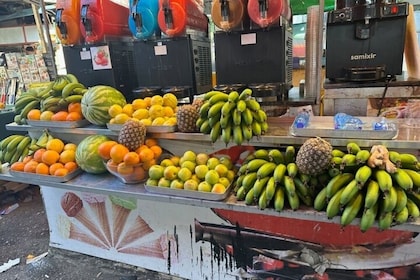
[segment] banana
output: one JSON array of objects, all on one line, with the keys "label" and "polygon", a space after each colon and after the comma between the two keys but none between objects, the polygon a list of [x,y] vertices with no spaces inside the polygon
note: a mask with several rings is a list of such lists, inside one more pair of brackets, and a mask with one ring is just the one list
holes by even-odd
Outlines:
[{"label": "banana", "polygon": [[245,189],[245,192],[247,192],[252,188],[254,184],[257,179],[257,174],[256,172],[252,172],[247,174],[246,174],[244,178],[243,177],[242,185]]},{"label": "banana", "polygon": [[39,108],[40,103],[39,100],[34,100],[30,102],[26,104],[26,105],[22,110],[20,113],[21,118],[26,118],[28,113],[33,109],[38,108]]},{"label": "banana", "polygon": [[57,76],[55,80],[52,88],[56,93],[60,93],[60,95],[62,90],[69,82],[68,80],[63,77],[65,76],[60,75],[58,76]]},{"label": "banana", "polygon": [[205,101],[201,106],[199,110],[199,114],[201,118],[207,118],[208,114],[208,112],[211,106],[209,102],[207,101]]},{"label": "banana", "polygon": [[397,168],[395,172],[391,174],[392,179],[402,188],[406,191],[410,191],[413,187],[414,184],[412,179],[404,169],[398,168]]},{"label": "banana", "polygon": [[59,97],[51,96],[41,101],[40,106],[42,111],[46,111],[51,106],[56,106],[61,99],[61,97]]},{"label": "banana", "polygon": [[248,88],[245,88],[241,93],[238,98],[238,100],[244,100],[248,99],[251,95],[252,94],[252,90]]},{"label": "banana", "polygon": [[239,100],[236,105],[236,110],[240,112],[241,113],[245,111],[246,108],[247,110],[247,105],[245,101],[243,100]]},{"label": "banana", "polygon": [[369,166],[365,165],[364,165],[358,169],[355,175],[355,179],[360,190],[363,187],[367,181],[368,181],[372,174],[372,170]]},{"label": "banana", "polygon": [[391,227],[393,219],[393,213],[391,212],[387,212],[383,213],[380,213],[378,220],[378,229],[381,231],[388,229]]},{"label": "banana", "polygon": [[204,94],[203,98],[206,102],[207,101],[213,96],[217,94],[224,94],[224,92],[219,91],[215,90],[211,90],[213,91],[210,91]]},{"label": "banana", "polygon": [[397,192],[393,186],[392,185],[388,193],[384,193],[384,196],[382,202],[382,213],[388,212],[392,212],[396,206],[398,197],[397,196]]},{"label": "banana", "polygon": [[242,188],[242,183],[245,176],[245,174],[241,174],[243,175],[239,175],[236,179],[235,182],[235,186],[236,192],[241,186]]},{"label": "banana", "polygon": [[277,165],[275,163],[271,162],[267,162],[260,167],[257,172],[257,176],[259,179],[267,177],[272,175]]},{"label": "banana", "polygon": [[221,138],[223,142],[224,142],[227,146],[230,141],[231,141],[232,135],[232,128],[230,125],[224,128],[222,128],[221,133]]},{"label": "banana", "polygon": [[16,147],[16,150],[22,153],[24,149],[30,145],[31,141],[32,140],[30,136],[25,136],[18,144]]},{"label": "banana", "polygon": [[220,93],[213,95],[209,100],[210,106],[218,103],[223,102],[223,104],[228,101],[228,94],[224,93]]},{"label": "banana", "polygon": [[11,157],[9,161],[9,164],[12,164],[18,161],[21,156],[23,151],[20,151],[16,150]]},{"label": "banana", "polygon": [[75,88],[81,88],[85,89],[86,87],[82,84],[78,82],[72,82],[65,85],[61,92],[62,96],[62,98],[65,98],[74,94],[73,92]]},{"label": "banana", "polygon": [[277,164],[283,164],[284,162],[284,156],[282,152],[278,149],[271,149],[268,153],[269,161],[273,162]]},{"label": "banana", "polygon": [[331,159],[331,166],[334,167],[340,167],[342,163],[343,159],[342,157],[333,156]]},{"label": "banana", "polygon": [[64,98],[64,100],[65,102],[70,104],[71,103],[80,103],[83,97],[82,95],[78,95],[74,94],[76,95],[71,95]]},{"label": "banana", "polygon": [[236,106],[237,105],[233,102],[229,101],[227,103],[226,101],[222,107],[221,112],[222,116],[226,117],[230,116],[230,114],[232,111]]},{"label": "banana", "polygon": [[403,207],[399,212],[396,212],[393,218],[396,224],[402,224],[408,221],[409,217],[409,212],[407,207]]},{"label": "banana", "polygon": [[239,97],[239,93],[236,91],[231,91],[228,96],[228,101],[232,103],[236,103],[238,101]]},{"label": "banana", "polygon": [[351,154],[356,155],[361,149],[357,143],[353,142],[349,142],[346,146],[346,147],[348,154]]},{"label": "banana", "polygon": [[245,204],[248,205],[253,205],[255,201],[254,200],[253,188],[252,188],[248,190],[245,197]]},{"label": "banana", "polygon": [[16,161],[24,161],[25,159],[30,153],[31,152],[29,148],[29,145],[27,146],[23,149],[23,151],[20,156],[18,160]]},{"label": "banana", "polygon": [[243,201],[245,198],[246,194],[245,190],[243,186],[241,186],[241,188],[240,186],[236,192],[236,197],[238,201]]},{"label": "banana", "polygon": [[246,108],[250,109],[251,111],[256,112],[260,110],[261,108],[260,104],[254,99],[249,99],[245,101],[245,104]]},{"label": "banana", "polygon": [[389,158],[391,161],[392,162],[396,165],[397,168],[401,167],[401,158],[400,153],[391,150],[390,152],[389,150]]},{"label": "banana", "polygon": [[406,207],[407,199],[407,195],[405,191],[400,187],[395,187],[395,188],[397,195],[397,200],[396,205],[394,209],[394,212],[397,213],[401,211],[402,209]]},{"label": "banana", "polygon": [[340,189],[328,200],[326,208],[326,214],[328,219],[332,219],[334,217],[338,215],[341,209],[340,201],[341,195],[344,189]]},{"label": "banana", "polygon": [[75,88],[74,90],[73,88],[73,93],[76,95],[81,95],[83,96],[88,90],[89,89],[83,88]]},{"label": "banana", "polygon": [[311,184],[311,180],[314,180],[312,179],[313,177],[315,181],[313,181],[313,186],[317,186],[317,182],[318,183],[316,178],[306,174],[300,173],[298,173],[298,176],[299,178],[305,186],[307,186]]},{"label": "banana", "polygon": [[[300,206],[300,200],[298,195],[293,195],[290,193],[289,193],[287,188],[285,188],[285,191],[288,203],[292,210],[297,210]],[[291,182],[293,182],[292,180]]]},{"label": "banana", "polygon": [[212,105],[211,106],[208,111],[207,117],[210,118],[219,114],[220,113],[222,108],[225,103],[224,101],[221,101]]},{"label": "banana", "polygon": [[267,161],[269,161],[269,154],[268,150],[264,149],[259,149],[254,152],[255,158],[259,159],[263,159]]},{"label": "banana", "polygon": [[289,176],[285,175],[283,180],[282,185],[284,186],[288,197],[297,197],[296,191],[296,187],[293,180],[294,179]]},{"label": "banana", "polygon": [[360,191],[347,205],[344,209],[342,214],[341,217],[340,222],[342,226],[346,226],[348,225],[355,219],[363,205],[363,195]]},{"label": "banana", "polygon": [[264,159],[259,159],[255,158],[253,159],[247,163],[247,172],[255,172],[264,164],[268,162],[268,161]]},{"label": "banana", "polygon": [[215,143],[220,136],[221,134],[221,126],[219,121],[217,121],[213,126],[210,132],[210,136],[212,143]]},{"label": "banana", "polygon": [[357,164],[357,162],[356,155],[352,154],[347,154],[342,157],[342,161],[340,165],[340,169],[342,170],[346,167],[352,166],[356,166]]},{"label": "banana", "polygon": [[268,203],[272,200],[274,196],[276,191],[277,185],[275,181],[274,177],[269,177],[269,179],[266,185],[265,192],[267,203]]},{"label": "banana", "polygon": [[367,185],[366,189],[365,200],[365,208],[370,208],[374,206],[377,202],[380,194],[380,190],[379,185],[375,180],[370,180]]},{"label": "banana", "polygon": [[12,139],[7,145],[5,149],[2,149],[8,152],[12,152],[16,151],[17,147],[19,144],[26,136],[20,135],[18,135]]},{"label": "banana", "polygon": [[260,122],[261,124],[266,122],[267,120],[267,116],[265,112],[265,111],[260,109],[257,113],[258,113],[258,119],[260,119]]},{"label": "banana", "polygon": [[288,177],[289,176],[293,178],[298,174],[298,167],[296,163],[295,162],[291,162],[286,165]]},{"label": "banana", "polygon": [[220,123],[222,128],[226,128],[227,127],[232,123],[232,119],[230,114],[228,115],[223,115],[223,112],[220,117]]},{"label": "banana", "polygon": [[241,121],[242,119],[244,123],[248,125],[251,125],[253,121],[253,117],[251,112],[247,107],[241,114]]},{"label": "banana", "polygon": [[332,178],[328,183],[326,187],[327,189],[326,195],[327,199],[329,199],[333,197],[336,193],[351,181],[354,179],[354,175],[351,173],[342,173]]},{"label": "banana", "polygon": [[214,128],[212,127],[217,123],[215,122],[220,122],[221,114],[220,112],[215,115],[209,118],[207,119],[209,119],[209,123],[210,127]]},{"label": "banana", "polygon": [[196,120],[196,127],[199,128],[200,128],[203,123],[205,119],[204,119],[200,117]]},{"label": "banana", "polygon": [[408,153],[400,153],[400,158],[402,167],[404,165],[416,165],[418,162],[417,157],[415,155]]},{"label": "banana", "polygon": [[389,191],[392,186],[392,178],[390,174],[386,171],[381,169],[374,171],[374,177],[378,183],[380,188],[382,192],[386,193],[389,192]]},{"label": "banana", "polygon": [[45,130],[44,130],[40,137],[37,140],[36,145],[42,148],[45,148],[49,139],[49,133]]},{"label": "banana", "polygon": [[2,151],[3,153],[3,161],[8,163],[11,164],[11,161],[13,156],[16,151],[15,150],[9,151],[4,150]]},{"label": "banana", "polygon": [[233,124],[239,126],[241,123],[241,112],[240,112],[235,108],[232,113],[232,116]]},{"label": "banana", "polygon": [[239,176],[246,174],[247,174],[247,163],[244,162],[240,167],[237,173],[238,177]]},{"label": "banana", "polygon": [[11,134],[13,135],[8,136],[1,141],[0,144],[0,150],[5,150],[8,144],[15,138],[17,138],[21,136],[22,135],[15,134]]},{"label": "banana", "polygon": [[340,173],[341,175],[341,172],[339,168],[334,168],[336,167],[328,169],[328,175],[332,178],[333,178],[339,175]]},{"label": "banana", "polygon": [[278,164],[274,170],[273,175],[273,177],[276,183],[280,183],[283,182],[285,174],[286,174],[287,168],[285,164]]},{"label": "banana", "polygon": [[244,123],[242,123],[241,128],[242,126],[242,131],[243,139],[247,141],[248,142],[252,139],[253,135],[251,127],[247,125]]},{"label": "banana", "polygon": [[413,184],[414,187],[418,189],[419,187],[420,189],[420,173],[414,170],[408,169],[401,169],[408,175],[409,175],[412,180]]},{"label": "banana", "polygon": [[268,204],[266,192],[266,188],[264,188],[258,199],[258,207],[260,210],[264,210],[267,206]]},{"label": "banana", "polygon": [[409,198],[407,200],[407,205],[406,205],[408,210],[410,219],[414,219],[413,220],[417,219],[420,215],[420,211],[418,205],[415,203]]},{"label": "banana", "polygon": [[343,157],[345,154],[345,152],[339,149],[333,149],[331,153],[332,157]]},{"label": "banana", "polygon": [[346,205],[351,201],[353,200],[353,198],[357,196],[360,192],[360,190],[357,184],[357,183],[356,179],[354,179],[346,185],[343,189],[343,191],[340,198],[340,202],[341,206],[345,206]]},{"label": "banana", "polygon": [[285,198],[285,192],[283,188],[284,187],[278,186],[280,187],[277,187],[275,192],[274,199],[274,206],[275,210],[279,212],[283,210],[284,206]]},{"label": "banana", "polygon": [[261,130],[261,134],[264,135],[265,135],[266,132],[268,132],[269,126],[268,127],[268,122],[266,121],[260,123]]},{"label": "banana", "polygon": [[262,133],[261,124],[257,121],[254,120],[251,125],[251,127],[253,135],[257,136],[258,137],[262,135]]},{"label": "banana", "polygon": [[285,154],[285,164],[288,164],[292,162],[295,162],[295,156],[296,151],[294,146],[290,145],[286,147]]},{"label": "banana", "polygon": [[306,185],[297,177],[293,178],[293,179],[296,190],[297,193],[302,195],[302,197],[310,196],[309,195],[309,191]]},{"label": "banana", "polygon": [[327,201],[326,192],[327,188],[325,187],[321,189],[315,197],[314,202],[314,209],[318,211],[321,211],[325,209],[327,205]]},{"label": "banana", "polygon": [[20,114],[27,104],[33,101],[35,101],[40,100],[36,97],[31,95],[27,95],[23,96],[21,94],[21,96],[17,98],[14,106],[15,114]]},{"label": "banana", "polygon": [[209,124],[209,120],[207,118],[202,124],[200,127],[200,132],[204,134],[210,134],[212,128],[211,128]]},{"label": "banana", "polygon": [[257,201],[259,197],[265,188],[267,183],[270,178],[271,177],[265,177],[261,178],[258,178],[255,182],[252,188],[253,190],[254,200]]},{"label": "banana", "polygon": [[235,143],[235,144],[240,145],[243,143],[243,133],[241,127],[242,126],[235,126],[237,125],[233,126],[233,139]]},{"label": "banana", "polygon": [[366,232],[368,229],[372,227],[375,222],[378,211],[378,203],[376,203],[370,208],[366,208],[363,212],[362,216],[360,220],[360,226],[359,224],[360,229],[362,232]]},{"label": "banana", "polygon": [[73,74],[72,73],[68,73],[66,74],[66,78],[69,82],[73,83],[77,83],[78,82],[78,78]]},{"label": "banana", "polygon": [[356,161],[358,165],[366,163],[370,156],[370,151],[363,149],[358,152],[357,151],[356,157]]}]

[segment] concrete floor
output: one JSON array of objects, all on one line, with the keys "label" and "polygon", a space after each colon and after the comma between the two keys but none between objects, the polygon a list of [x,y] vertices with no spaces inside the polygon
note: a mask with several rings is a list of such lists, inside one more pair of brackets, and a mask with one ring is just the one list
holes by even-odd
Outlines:
[{"label": "concrete floor", "polygon": [[[17,202],[20,206],[8,214],[0,215],[0,264],[19,258],[21,263],[1,273],[0,279],[5,280],[92,280],[96,279],[109,280],[174,280],[179,278],[166,275],[119,263],[51,247],[49,245],[49,229],[43,202],[37,186],[31,186],[13,195],[9,195],[0,199],[0,210],[13,203]],[[26,264],[27,257],[31,255],[36,257],[46,253],[47,255],[34,262]]]}]

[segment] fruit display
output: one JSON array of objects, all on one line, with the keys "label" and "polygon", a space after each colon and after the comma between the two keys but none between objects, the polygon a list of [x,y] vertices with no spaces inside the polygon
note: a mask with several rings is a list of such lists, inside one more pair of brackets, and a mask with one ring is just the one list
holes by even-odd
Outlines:
[{"label": "fruit display", "polygon": [[[267,117],[266,113],[262,110],[259,103],[252,96],[252,90],[247,88],[240,93],[233,91],[228,94],[220,91],[211,91],[204,94],[204,102],[201,106],[199,112],[200,116],[196,122],[196,125],[201,133],[210,134],[212,143],[221,138],[226,145],[231,142],[240,145],[245,141],[249,141],[254,136],[258,137],[267,132],[268,128]],[[178,121],[178,126],[181,124]]]},{"label": "fruit display", "polygon": [[104,126],[110,121],[111,117],[108,111],[110,107],[116,104],[122,106],[126,105],[126,98],[121,92],[114,88],[110,86],[101,85],[97,85],[89,88],[83,95],[81,102],[81,108],[83,116],[90,122],[95,125]]},{"label": "fruit display", "polygon": [[[77,78],[72,74],[68,74],[64,75],[59,75],[54,81],[47,83],[43,86],[28,89],[17,97],[14,108],[15,110],[15,122],[18,124],[26,124],[28,118],[35,120],[65,120],[72,121],[75,119],[80,119],[82,116],[78,113],[69,114],[69,104],[76,103],[80,103],[83,95],[87,90],[85,86],[78,82]],[[58,114],[53,118],[52,115],[59,112],[66,112]],[[70,115],[67,120],[67,115]]]},{"label": "fruit display", "polygon": [[178,102],[177,97],[171,93],[167,93],[162,96],[158,95],[154,95],[150,97],[140,98],[134,99],[132,102],[122,106],[118,104],[114,104],[109,108],[108,112],[111,117],[109,121],[110,124],[123,124],[130,119],[138,120],[146,126],[154,125],[152,126],[173,126],[177,124],[176,113]]},{"label": "fruit display", "polygon": [[[238,176],[235,182],[235,190],[238,201],[243,201],[248,205],[256,205],[261,209],[271,207],[280,212],[286,207],[296,210],[302,205],[313,208],[318,211],[325,211],[328,218],[340,217],[340,223],[343,227],[353,222],[358,216],[361,231],[366,231],[377,222],[379,230],[385,230],[396,224],[400,224],[414,219],[420,216],[419,208],[420,204],[420,165],[413,154],[390,151],[383,145],[375,145],[368,149],[361,149],[356,142],[349,142],[344,150],[332,147],[323,139],[318,137],[309,139],[298,149],[293,146],[287,146],[284,151],[275,148],[271,149],[258,149],[248,157],[238,171]],[[323,165],[329,157],[329,163],[326,169]],[[314,167],[318,164],[319,168]]]},{"label": "fruit display", "polygon": [[98,151],[98,147],[104,142],[105,142],[111,139],[104,135],[92,135],[85,138],[79,143],[77,147],[75,156],[76,162],[80,167],[84,171],[88,173],[95,174],[100,174],[106,172],[107,170],[103,161]]},{"label": "fruit display", "polygon": [[220,194],[225,193],[233,181],[235,176],[234,166],[229,158],[225,156],[219,157],[210,156],[205,153],[196,153],[192,151],[186,151],[182,156],[174,156],[164,159],[158,164],[152,165],[148,171],[149,177],[145,185],[167,188]]}]

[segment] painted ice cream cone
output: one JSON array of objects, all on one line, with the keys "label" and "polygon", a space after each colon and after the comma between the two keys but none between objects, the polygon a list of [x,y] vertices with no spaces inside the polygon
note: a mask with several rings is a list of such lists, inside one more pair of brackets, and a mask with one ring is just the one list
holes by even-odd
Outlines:
[{"label": "painted ice cream cone", "polygon": [[122,253],[152,257],[163,259],[168,259],[170,258],[172,262],[177,260],[177,252],[176,248],[177,248],[176,240],[174,236],[170,236],[163,234],[158,238],[151,241],[130,246],[124,248],[118,249],[118,252]]},{"label": "painted ice cream cone", "polygon": [[91,232],[91,233],[105,244],[110,245],[106,238],[99,228],[92,220],[92,218],[83,206],[83,201],[74,193],[70,192],[66,192],[63,196],[61,200],[61,205],[63,210],[64,210],[68,217],[73,217],[77,220]]},{"label": "painted ice cream cone", "polygon": [[120,242],[114,247],[118,248],[116,249],[124,247],[129,244],[153,232],[151,228],[144,219],[139,216],[137,216],[131,227],[128,229],[126,234],[122,237]]},{"label": "painted ice cream cone", "polygon": [[137,206],[137,200],[134,198],[123,198],[111,195],[109,197],[112,203],[113,215],[113,244],[118,244],[122,232],[127,221],[128,217],[132,210],[134,210]]},{"label": "painted ice cream cone", "polygon": [[84,193],[83,196],[83,200],[88,203],[90,207],[95,215],[104,234],[109,244],[113,245],[112,242],[111,229],[108,215],[106,209],[106,197],[102,195],[97,195],[88,193]]},{"label": "painted ice cream cone", "polygon": [[85,243],[98,247],[105,249],[109,249],[109,247],[98,239],[91,235],[87,232],[71,222],[69,218],[65,216],[61,215],[58,218],[58,226],[59,234],[64,238],[66,238],[79,241]]}]

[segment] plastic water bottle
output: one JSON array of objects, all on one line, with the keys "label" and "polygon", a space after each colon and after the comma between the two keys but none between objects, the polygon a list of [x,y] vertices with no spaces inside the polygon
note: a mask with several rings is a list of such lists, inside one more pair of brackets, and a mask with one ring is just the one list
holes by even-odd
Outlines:
[{"label": "plastic water bottle", "polygon": [[310,117],[308,112],[304,111],[302,112],[301,112],[296,116],[294,121],[293,123],[293,127],[296,128],[305,128],[307,127],[309,123],[309,119]]}]

